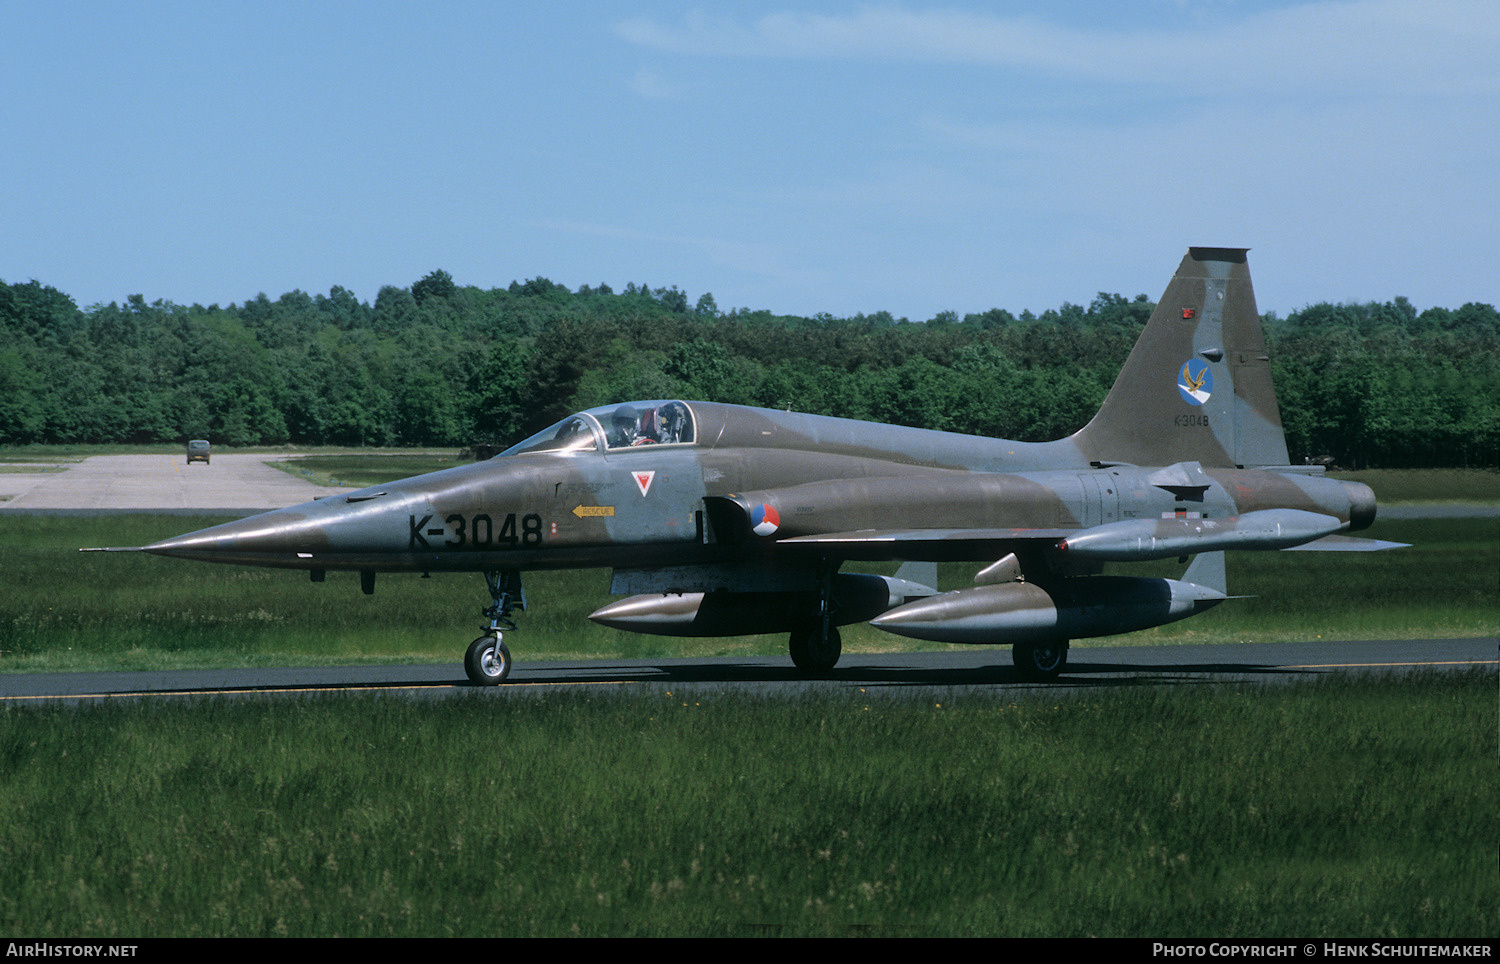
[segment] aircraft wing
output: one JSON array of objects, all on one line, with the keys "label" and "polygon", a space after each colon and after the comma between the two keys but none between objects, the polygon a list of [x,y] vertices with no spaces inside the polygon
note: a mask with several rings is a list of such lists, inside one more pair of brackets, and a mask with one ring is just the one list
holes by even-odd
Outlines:
[{"label": "aircraft wing", "polygon": [[1078,561],[1114,562],[1145,561],[1231,549],[1272,550],[1296,547],[1340,551],[1373,551],[1395,547],[1399,544],[1337,535],[1348,523],[1333,515],[1297,509],[1264,509],[1215,519],[1200,518],[1126,519],[1085,528],[940,528],[872,529],[787,536],[776,543],[781,547],[814,547],[824,553],[848,558],[961,560],[999,556],[1044,542]]},{"label": "aircraft wing", "polygon": [[796,536],[778,540],[778,547],[788,549],[802,548],[852,559],[922,559],[938,561],[953,561],[998,558],[1025,542],[1053,542],[1077,533],[1077,529],[999,528],[949,528],[945,529],[875,529]]}]

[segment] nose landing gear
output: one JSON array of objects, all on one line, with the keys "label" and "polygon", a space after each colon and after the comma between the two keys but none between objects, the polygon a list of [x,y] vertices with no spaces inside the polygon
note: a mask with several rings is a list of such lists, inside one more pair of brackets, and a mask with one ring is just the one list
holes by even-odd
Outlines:
[{"label": "nose landing gear", "polygon": [[526,602],[519,571],[484,572],[493,604],[482,613],[491,620],[483,635],[472,642],[466,652],[464,663],[467,676],[475,684],[488,686],[497,685],[505,681],[511,669],[511,656],[503,640],[504,632],[517,630],[511,614],[515,609],[526,610]]}]

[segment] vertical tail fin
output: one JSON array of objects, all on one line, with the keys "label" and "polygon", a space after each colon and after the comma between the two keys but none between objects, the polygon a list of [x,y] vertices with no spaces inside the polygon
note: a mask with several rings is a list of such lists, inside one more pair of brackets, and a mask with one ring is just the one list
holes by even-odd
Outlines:
[{"label": "vertical tail fin", "polygon": [[1286,465],[1289,459],[1246,259],[1246,249],[1190,247],[1096,416],[1072,438],[1089,461],[1160,465],[1193,460],[1214,467]]}]

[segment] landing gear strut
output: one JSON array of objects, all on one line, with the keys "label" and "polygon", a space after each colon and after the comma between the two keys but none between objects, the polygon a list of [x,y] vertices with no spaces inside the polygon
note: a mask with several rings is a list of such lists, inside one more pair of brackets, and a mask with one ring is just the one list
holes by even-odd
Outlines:
[{"label": "landing gear strut", "polygon": [[816,613],[809,622],[793,630],[789,642],[789,652],[795,666],[805,673],[822,673],[832,669],[837,663],[841,655],[841,634],[833,622],[832,581],[836,566],[826,568],[820,581]]},{"label": "landing gear strut", "polygon": [[483,634],[468,647],[464,662],[466,673],[472,682],[479,685],[498,685],[506,679],[511,667],[511,656],[503,641],[504,631],[513,631],[517,628],[510,615],[515,609],[526,610],[526,602],[519,571],[508,570],[484,574],[493,604],[482,613],[491,621]]}]

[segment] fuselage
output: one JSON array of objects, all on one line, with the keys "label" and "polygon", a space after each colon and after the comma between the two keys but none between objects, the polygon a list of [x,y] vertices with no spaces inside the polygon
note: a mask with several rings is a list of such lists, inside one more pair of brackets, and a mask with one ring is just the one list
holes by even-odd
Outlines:
[{"label": "fuselage", "polygon": [[[1025,443],[835,418],[701,402],[649,401],[579,413],[489,460],[261,514],[145,547],[159,554],[240,564],[321,570],[416,571],[498,571],[600,566],[627,568],[718,563],[767,557],[785,540],[821,534],[924,530],[1064,533],[1127,520],[1231,517],[1264,508],[1299,509],[1336,517],[1350,528],[1367,526],[1374,499],[1346,484],[1309,476],[1185,463],[1171,467],[1091,466],[1071,440]],[[874,540],[823,551],[848,558],[994,559],[995,540],[934,538],[931,553]],[[650,439],[613,436],[609,413],[627,408],[637,413],[677,413],[677,432]],[[737,527],[724,507],[769,513],[775,522]]]},{"label": "fuselage", "polygon": [[[367,594],[381,571],[482,571],[490,594],[489,625],[464,655],[469,679],[490,686],[507,678],[510,657],[502,637],[526,602],[520,574],[535,569],[609,567],[618,600],[589,615],[599,623],[627,631],[690,636],[786,632],[792,663],[807,673],[834,667],[842,650],[838,626],[864,621],[901,636],[949,642],[1011,645],[1021,679],[1054,679],[1066,664],[1068,641],[1165,624],[1206,610],[1227,599],[1225,551],[1313,547],[1382,549],[1392,544],[1342,537],[1373,522],[1376,500],[1367,486],[1322,478],[1320,469],[1291,467],[1244,249],[1190,247],[1094,418],[1067,439],[1030,443],[714,403],[656,399],[595,408],[563,419],[487,461],[270,512],[143,547],[166,556],[311,570],[358,569]],[[1101,574],[1107,563],[1192,558],[1180,577]],[[939,593],[934,561],[983,561],[972,586]],[[908,562],[893,576],[838,571],[846,560],[891,560]]]}]

